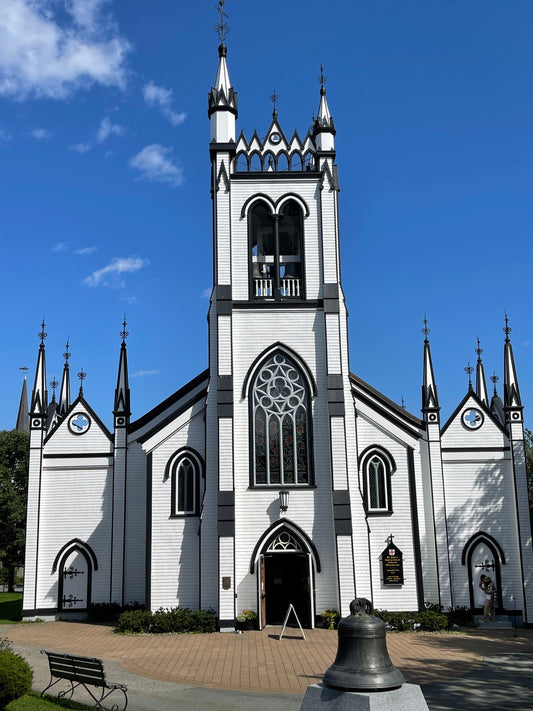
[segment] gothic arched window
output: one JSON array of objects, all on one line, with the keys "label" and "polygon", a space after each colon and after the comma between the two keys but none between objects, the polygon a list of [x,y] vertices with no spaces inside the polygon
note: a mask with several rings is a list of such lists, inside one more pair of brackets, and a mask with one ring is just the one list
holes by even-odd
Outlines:
[{"label": "gothic arched window", "polygon": [[171,496],[172,500],[171,511],[171,515],[175,516],[192,515],[196,515],[198,511],[199,465],[195,457],[187,453],[176,458],[172,466],[171,483]]},{"label": "gothic arched window", "polygon": [[365,507],[368,513],[392,513],[391,488],[391,484],[390,479],[393,469],[391,462],[392,460],[383,452],[379,450],[374,450],[367,453],[363,460],[363,483]]},{"label": "gothic arched window", "polygon": [[266,360],[259,370],[251,386],[252,430],[253,435],[252,460],[252,484],[276,486],[291,485],[307,485],[311,484],[310,421],[309,387],[301,372],[291,360],[283,353],[277,353]]},{"label": "gothic arched window", "polygon": [[303,245],[303,217],[301,208],[295,200],[289,200],[283,204],[278,214],[272,213],[264,202],[259,201],[250,209],[249,218],[251,273],[251,291],[253,299],[303,299],[302,261]]}]

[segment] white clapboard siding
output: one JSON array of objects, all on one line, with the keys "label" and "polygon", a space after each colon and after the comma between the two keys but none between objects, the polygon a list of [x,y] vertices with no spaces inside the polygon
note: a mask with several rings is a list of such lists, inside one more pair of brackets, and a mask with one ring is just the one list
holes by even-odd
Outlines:
[{"label": "white clapboard siding", "polygon": [[231,316],[217,316],[218,328],[218,375],[232,375],[232,352],[231,329]]},{"label": "white clapboard siding", "polygon": [[131,444],[128,451],[127,472],[126,525],[125,548],[124,581],[124,593],[125,603],[134,602],[145,603],[146,575],[145,557],[146,553],[146,502],[147,468],[146,456],[139,443]]}]

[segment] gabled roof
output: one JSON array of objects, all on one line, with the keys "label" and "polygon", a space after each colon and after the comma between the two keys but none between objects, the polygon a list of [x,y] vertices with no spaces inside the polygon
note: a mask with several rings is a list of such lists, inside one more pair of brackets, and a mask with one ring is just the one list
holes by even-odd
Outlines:
[{"label": "gabled roof", "polygon": [[508,437],[508,434],[506,430],[490,410],[482,401],[478,396],[473,389],[469,389],[468,391],[447,421],[441,429],[441,438],[445,432],[455,419],[468,401],[470,399],[474,400],[475,403],[492,422]]},{"label": "gabled roof", "polygon": [[[59,425],[67,420],[70,414],[73,413],[77,409],[84,409],[96,423],[106,437],[112,442],[114,441],[113,435],[111,433],[95,412],[81,394],[71,405],[64,416],[63,416],[58,424]],[[45,438],[44,443],[46,443],[57,431],[57,427],[56,427],[49,431]]]}]

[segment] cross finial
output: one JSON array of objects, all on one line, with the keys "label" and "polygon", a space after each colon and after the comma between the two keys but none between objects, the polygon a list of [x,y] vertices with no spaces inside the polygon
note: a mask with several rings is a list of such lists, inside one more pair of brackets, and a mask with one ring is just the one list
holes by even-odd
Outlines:
[{"label": "cross finial", "polygon": [[471,374],[473,373],[474,369],[470,364],[468,361],[467,367],[464,368],[465,373],[469,374],[468,375],[469,383],[469,389],[473,388],[472,387]]},{"label": "cross finial", "polygon": [[405,400],[404,402],[404,398],[402,395],[401,401],[401,405],[402,409],[406,410]]},{"label": "cross finial", "polygon": [[50,380],[50,385],[53,391],[52,402],[55,402],[55,393],[57,386],[58,388],[59,383],[56,378],[55,375],[51,381]]},{"label": "cross finial", "polygon": [[82,367],[81,370],[77,375],[80,381],[80,385],[79,394],[81,396],[83,396],[83,382],[87,375],[84,371]]},{"label": "cross finial", "polygon": [[215,26],[215,30],[218,34],[221,45],[223,45],[226,37],[230,30],[229,25],[224,21],[228,17],[224,10],[225,0],[219,0],[215,7],[215,8],[220,15],[220,20]]},{"label": "cross finial", "polygon": [[321,85],[321,93],[325,93],[325,84],[327,80],[327,78],[324,74],[324,68],[322,62],[320,65],[320,75],[318,78],[318,80]]},{"label": "cross finial", "polygon": [[503,330],[506,335],[506,342],[510,342],[509,335],[512,330],[509,326],[509,322],[507,312],[505,315],[505,324],[506,324]]},{"label": "cross finial", "polygon": [[41,340],[41,344],[44,344],[44,340],[45,340],[48,334],[45,331],[45,323],[44,316],[42,322],[41,327],[41,331],[38,335],[38,336]]},{"label": "cross finial", "polygon": [[68,361],[71,356],[71,354],[69,351],[69,339],[67,339],[67,342],[65,346],[66,350],[63,355],[64,359],[65,357],[66,365],[68,365]]},{"label": "cross finial", "polygon": [[428,323],[427,318],[425,313],[424,315],[424,320],[423,318],[424,327],[422,330],[423,335],[424,333],[425,339],[425,343],[429,342],[428,341],[428,336],[430,332],[430,330],[427,325]]},{"label": "cross finial", "polygon": [[478,362],[481,362],[481,354],[483,353],[483,349],[480,346],[480,340],[478,336],[477,341],[477,347],[475,350],[475,351],[478,356]]},{"label": "cross finial", "polygon": [[393,540],[395,536],[392,533],[388,535],[387,540],[387,544],[392,546]]},{"label": "cross finial", "polygon": [[276,119],[278,115],[277,108],[277,103],[279,100],[279,96],[276,92],[276,90],[274,90],[273,94],[270,95],[270,99],[273,103],[273,118]]},{"label": "cross finial", "polygon": [[494,385],[494,395],[497,395],[496,385],[499,379],[499,378],[495,373],[495,371],[493,371],[493,375],[490,378],[491,381]]},{"label": "cross finial", "polygon": [[122,339],[122,342],[125,343],[125,339],[129,336],[129,333],[126,329],[127,324],[126,317],[124,314],[123,329],[119,334]]}]

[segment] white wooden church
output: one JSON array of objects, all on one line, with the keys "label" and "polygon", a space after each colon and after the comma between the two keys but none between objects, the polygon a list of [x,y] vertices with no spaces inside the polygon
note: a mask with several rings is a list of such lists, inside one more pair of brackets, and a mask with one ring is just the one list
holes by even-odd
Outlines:
[{"label": "white wooden church", "polygon": [[[44,323],[30,408],[30,467],[23,617],[82,616],[93,602],[139,602],[151,608],[182,606],[216,610],[221,630],[232,630],[239,610],[256,609],[261,627],[281,622],[291,602],[303,624],[312,627],[322,610],[335,608],[345,616],[355,595],[371,599],[375,607],[396,610],[422,610],[425,602],[480,607],[478,581],[487,572],[498,585],[498,613],[517,611],[524,623],[533,623],[533,562],[524,450],[523,413],[507,323],[505,331],[503,400],[487,391],[480,348],[475,380],[449,419],[442,423],[426,323],[423,351],[422,418],[411,414],[350,372],[345,301],[341,284],[335,128],[322,83],[316,121],[306,136],[286,136],[275,112],[265,137],[236,135],[237,95],[229,79],[225,44],[221,43],[215,83],[208,96],[214,243],[214,281],[209,310],[209,368],[135,422],[131,422],[125,325],[120,350],[112,432],[105,427],[82,393],[71,403],[67,347],[59,400],[48,403]],[[72,506],[73,491],[84,507]]]}]

